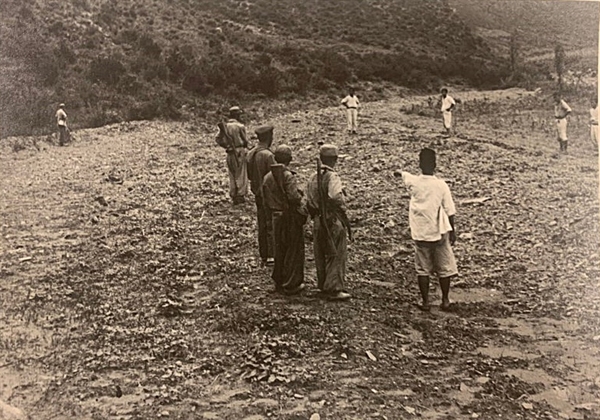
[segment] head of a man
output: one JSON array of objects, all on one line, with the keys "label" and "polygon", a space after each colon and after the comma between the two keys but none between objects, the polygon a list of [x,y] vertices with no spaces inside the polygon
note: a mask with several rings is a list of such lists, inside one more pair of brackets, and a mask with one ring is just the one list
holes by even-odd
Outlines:
[{"label": "head of a man", "polygon": [[258,138],[259,142],[267,147],[271,147],[273,140],[273,133],[274,127],[272,126],[267,125],[259,127],[255,130],[255,132]]},{"label": "head of a man", "polygon": [[350,96],[354,96],[355,94],[355,90],[354,88],[350,88],[349,91]]},{"label": "head of a man", "polygon": [[289,146],[285,145],[279,145],[276,149],[274,153],[276,162],[284,165],[288,165],[292,160],[292,150]]},{"label": "head of a man", "polygon": [[64,103],[60,103],[58,108],[60,109],[64,109],[65,108],[65,104]]},{"label": "head of a man", "polygon": [[238,106],[234,106],[229,109],[229,117],[235,119],[239,119],[242,113],[242,111],[240,107]]},{"label": "head of a man", "polygon": [[423,174],[428,175],[433,175],[436,168],[436,155],[435,151],[429,148],[424,148],[420,151],[419,158],[419,165]]},{"label": "head of a man", "polygon": [[442,96],[442,97],[446,97],[448,93],[448,89],[446,88],[442,88],[440,92]]},{"label": "head of a man", "polygon": [[338,158],[338,150],[337,146],[330,144],[323,144],[320,148],[319,152],[320,156],[320,159],[323,164],[333,168],[337,162]]},{"label": "head of a man", "polygon": [[561,102],[562,98],[562,96],[560,92],[555,92],[553,95],[553,99],[556,104],[559,104]]}]

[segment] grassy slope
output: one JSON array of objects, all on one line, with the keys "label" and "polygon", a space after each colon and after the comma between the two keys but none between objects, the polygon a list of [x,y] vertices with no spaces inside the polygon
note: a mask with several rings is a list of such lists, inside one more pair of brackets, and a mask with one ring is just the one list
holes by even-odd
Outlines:
[{"label": "grassy slope", "polygon": [[492,44],[500,46],[507,52],[511,33],[517,35],[522,53],[526,55],[537,55],[553,50],[556,43],[561,43],[567,51],[596,48],[592,55],[597,55],[598,33],[598,21],[600,14],[600,7],[596,2],[574,1],[503,0],[497,1],[461,0],[449,0],[450,4],[470,27],[479,29],[478,34],[482,36]]},{"label": "grassy slope", "polygon": [[[126,1],[74,0],[63,2],[40,0],[6,0],[0,6],[3,37],[0,58],[3,136],[46,129],[52,126],[53,109],[58,101],[68,102],[75,126],[94,126],[118,120],[182,116],[181,105],[195,106],[195,114],[206,117],[206,110],[224,97],[239,99],[247,95],[303,95],[307,92],[336,89],[353,80],[387,80],[401,85],[435,88],[443,81],[453,79],[481,83],[498,81],[494,66],[487,66],[493,58],[485,46],[452,12],[444,1],[388,0],[365,2],[356,0],[295,2],[291,0],[227,1],[174,1],[130,0]],[[449,65],[444,64],[448,55],[454,58]]]},{"label": "grassy slope", "polygon": [[[2,152],[1,236],[6,240],[1,258],[0,316],[6,328],[0,332],[1,344],[17,368],[0,372],[29,375],[34,368],[48,373],[12,395],[10,403],[26,408],[33,417],[65,419],[156,418],[167,411],[169,418],[306,419],[314,412],[335,419],[411,418],[413,412],[430,419],[461,418],[556,418],[578,403],[597,400],[597,347],[593,340],[599,333],[597,298],[598,263],[597,162],[586,136],[585,104],[572,103],[571,155],[558,159],[547,106],[512,92],[459,94],[464,101],[457,113],[459,138],[440,143],[440,121],[427,116],[426,98],[366,104],[361,117],[361,136],[350,138],[343,135],[344,116],[334,108],[276,118],[276,141],[292,144],[302,184],[312,172],[317,140],[327,138],[339,144],[345,156],[338,167],[349,193],[349,210],[357,241],[350,245],[348,287],[356,298],[345,305],[327,303],[316,297],[310,237],[307,233],[307,278],[309,294],[288,300],[271,294],[269,272],[256,266],[254,206],[230,208],[222,151],[215,148],[210,130],[188,124],[145,122],[81,131],[78,142],[64,149],[41,144],[42,151]],[[453,180],[453,193],[458,204],[459,241],[456,247],[463,285],[451,295],[458,301],[455,314],[420,314],[413,305],[417,298],[407,226],[407,201],[392,171],[402,168],[415,172],[418,149],[431,144],[439,151],[439,175]],[[535,399],[542,392],[550,393],[567,382],[581,393],[561,409]],[[523,380],[518,371],[543,372],[551,381]],[[463,204],[472,197],[491,197],[483,204]],[[123,184],[109,183],[108,176],[124,179]],[[559,326],[565,317],[571,327],[566,332]],[[107,207],[95,200],[100,194],[109,202]],[[514,325],[536,330],[528,335]],[[117,384],[125,396],[114,397]],[[399,113],[403,109],[425,115]],[[27,320],[30,329],[18,328]],[[378,360],[367,359],[367,350]]]}]

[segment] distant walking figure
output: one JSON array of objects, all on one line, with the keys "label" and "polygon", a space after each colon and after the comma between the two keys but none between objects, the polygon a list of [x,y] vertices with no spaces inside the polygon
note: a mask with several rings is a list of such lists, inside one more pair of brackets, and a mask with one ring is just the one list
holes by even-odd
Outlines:
[{"label": "distant walking figure", "polygon": [[355,93],[354,89],[350,89],[349,94],[340,102],[345,106],[347,110],[347,129],[349,133],[356,134],[357,126],[357,111],[360,105],[359,100]]},{"label": "distant walking figure", "polygon": [[597,98],[592,98],[590,105],[590,135],[591,140],[595,147],[598,147],[598,102]]},{"label": "distant walking figure", "polygon": [[445,128],[448,135],[452,135],[453,131],[452,120],[452,112],[456,104],[455,100],[448,94],[448,90],[444,87],[441,91],[441,112],[442,110],[444,128]]},{"label": "distant walking figure", "polygon": [[65,104],[61,103],[56,113],[57,124],[58,130],[58,138],[59,146],[62,146],[69,141],[70,137],[70,132],[67,125],[67,115],[65,111],[64,112]]},{"label": "distant walking figure", "polygon": [[225,149],[227,153],[227,157],[226,161],[229,174],[230,196],[234,204],[239,204],[245,202],[245,197],[247,193],[248,187],[247,162],[246,157],[248,144],[245,126],[239,121],[241,117],[242,112],[239,107],[235,106],[229,109],[229,120],[224,124],[219,122],[219,132],[216,139],[217,144]]},{"label": "distant walking figure", "polygon": [[567,130],[568,116],[572,111],[568,104],[563,100],[561,94],[557,92],[554,95],[554,100],[555,104],[554,109],[554,115],[556,120],[557,130],[557,138],[559,142],[561,152],[567,153],[568,141]]}]

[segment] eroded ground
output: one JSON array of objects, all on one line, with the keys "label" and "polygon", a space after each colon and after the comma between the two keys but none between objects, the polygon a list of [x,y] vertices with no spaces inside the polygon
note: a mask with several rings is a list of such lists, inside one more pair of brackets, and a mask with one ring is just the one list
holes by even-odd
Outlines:
[{"label": "eroded ground", "polygon": [[[447,140],[440,135],[440,123],[422,97],[367,104],[360,117],[360,135],[345,136],[343,113],[335,108],[274,118],[276,141],[291,144],[302,183],[313,173],[318,140],[336,142],[344,155],[338,168],[347,188],[356,241],[350,245],[348,288],[355,298],[347,304],[322,301],[316,291],[310,229],[306,229],[308,293],[287,299],[274,294],[268,271],[257,266],[253,204],[232,208],[228,199],[223,153],[214,146],[212,129],[188,124],[149,122],[131,123],[78,132],[74,143],[63,149],[32,139],[12,139],[5,143],[1,159],[0,360],[0,400],[34,419],[307,419],[317,412],[322,419],[600,418],[600,331],[598,319],[598,159],[586,135],[586,109],[577,110],[571,125],[571,154],[558,157],[550,119],[534,96],[517,91],[462,94],[457,136]],[[417,172],[417,151],[430,144],[438,151],[439,176],[449,180],[457,203],[458,240],[455,250],[462,275],[450,294],[455,303],[453,312],[419,313],[407,221],[408,196],[392,172],[401,168]]]}]

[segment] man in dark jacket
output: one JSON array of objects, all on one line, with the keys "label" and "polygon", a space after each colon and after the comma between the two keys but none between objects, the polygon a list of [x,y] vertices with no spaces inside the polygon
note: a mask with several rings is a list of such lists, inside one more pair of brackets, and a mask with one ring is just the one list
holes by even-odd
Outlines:
[{"label": "man in dark jacket", "polygon": [[275,264],[272,275],[277,291],[287,294],[298,294],[304,289],[304,261],[305,255],[303,226],[306,221],[307,215],[302,204],[302,193],[298,190],[295,173],[290,170],[288,166],[292,159],[292,151],[289,146],[281,145],[275,150],[275,159],[277,164],[271,166],[271,172],[266,175],[263,184],[263,194],[265,206],[269,208],[272,214],[273,222],[275,250]]}]

